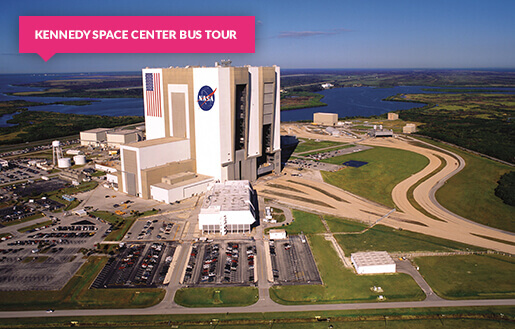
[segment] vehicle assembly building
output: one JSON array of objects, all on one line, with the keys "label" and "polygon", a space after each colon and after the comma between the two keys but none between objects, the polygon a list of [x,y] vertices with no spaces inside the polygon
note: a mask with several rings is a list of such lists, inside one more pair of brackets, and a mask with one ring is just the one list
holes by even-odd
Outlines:
[{"label": "vehicle assembly building", "polygon": [[280,67],[233,67],[225,65],[211,67],[157,68],[143,69],[143,84],[146,140],[120,146],[121,169],[120,190],[128,194],[170,202],[183,199],[207,189],[207,185],[215,181],[242,180],[255,181],[259,175],[280,171]]}]

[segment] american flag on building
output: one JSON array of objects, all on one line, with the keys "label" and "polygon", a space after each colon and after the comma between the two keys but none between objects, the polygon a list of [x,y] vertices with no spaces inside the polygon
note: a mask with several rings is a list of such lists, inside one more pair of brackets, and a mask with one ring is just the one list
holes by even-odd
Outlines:
[{"label": "american flag on building", "polygon": [[145,83],[146,111],[146,115],[156,117],[162,117],[161,98],[160,73],[145,73]]}]

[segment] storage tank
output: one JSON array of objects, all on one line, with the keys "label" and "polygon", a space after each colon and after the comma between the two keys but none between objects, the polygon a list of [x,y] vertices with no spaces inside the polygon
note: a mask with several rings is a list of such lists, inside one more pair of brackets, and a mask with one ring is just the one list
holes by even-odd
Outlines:
[{"label": "storage tank", "polygon": [[73,157],[74,163],[77,165],[85,165],[86,163],[86,156],[84,155],[77,155]]},{"label": "storage tank", "polygon": [[67,168],[71,167],[71,159],[69,158],[59,158],[58,161],[58,168]]}]

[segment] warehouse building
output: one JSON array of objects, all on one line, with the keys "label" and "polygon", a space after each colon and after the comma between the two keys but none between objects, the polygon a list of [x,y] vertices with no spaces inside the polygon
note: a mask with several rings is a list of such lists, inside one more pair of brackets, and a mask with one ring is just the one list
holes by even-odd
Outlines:
[{"label": "warehouse building", "polygon": [[336,113],[328,113],[318,112],[313,114],[313,120],[314,124],[317,124],[327,126],[335,126],[338,122],[338,114]]},{"label": "warehouse building", "polygon": [[396,265],[394,261],[390,255],[385,251],[378,251],[376,252],[359,252],[351,254],[351,260],[356,270],[357,274],[369,274],[392,273],[396,273]]},{"label": "warehouse building", "polygon": [[390,120],[395,120],[399,119],[399,115],[398,114],[393,112],[389,112],[387,115],[387,119]]},{"label": "warehouse building", "polygon": [[[198,184],[206,184],[207,179],[223,182],[230,180],[246,180],[253,182],[261,175],[273,172],[278,173],[281,169],[280,130],[280,67],[232,67],[224,64],[213,67],[157,68],[143,69],[143,75],[146,140],[120,146],[121,170],[121,191],[147,199],[154,197],[164,200],[173,200],[182,193],[176,189],[183,189],[182,195],[186,196],[199,189]],[[165,177],[171,177],[167,184]],[[191,173],[185,176],[180,173]]]},{"label": "warehouse building", "polygon": [[215,183],[206,195],[198,217],[199,219],[199,228],[202,233],[212,234],[217,233],[224,235],[228,233],[250,233],[252,226],[256,221],[257,212],[256,208],[257,202],[257,197],[248,180],[240,180],[238,181],[227,181],[223,183]]},{"label": "warehouse building", "polygon": [[139,130],[114,130],[106,132],[106,141],[108,147],[113,147],[117,148],[121,145],[135,142],[143,140],[141,136],[140,137],[141,131]]},{"label": "warehouse building", "polygon": [[80,132],[80,138],[82,147],[83,146],[99,146],[106,142],[107,140],[107,132],[111,130],[112,129],[106,128],[94,128],[96,129],[92,129]]}]

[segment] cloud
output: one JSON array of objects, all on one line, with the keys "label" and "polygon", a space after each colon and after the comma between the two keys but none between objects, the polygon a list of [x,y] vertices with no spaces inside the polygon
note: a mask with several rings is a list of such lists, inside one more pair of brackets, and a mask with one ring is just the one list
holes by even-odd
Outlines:
[{"label": "cloud", "polygon": [[340,34],[345,32],[349,32],[353,31],[348,29],[342,28],[336,28],[338,29],[334,29],[326,31],[283,31],[279,33],[278,38],[300,38],[316,36],[327,35],[335,35]]}]

